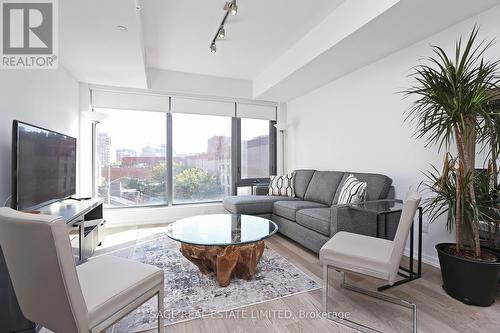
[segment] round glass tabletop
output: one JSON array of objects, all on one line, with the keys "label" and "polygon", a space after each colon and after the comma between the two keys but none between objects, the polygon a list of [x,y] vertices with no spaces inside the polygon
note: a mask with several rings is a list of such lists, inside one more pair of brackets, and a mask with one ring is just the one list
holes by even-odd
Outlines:
[{"label": "round glass tabletop", "polygon": [[179,220],[173,223],[168,227],[167,234],[170,238],[180,242],[194,245],[219,246],[237,245],[261,241],[275,234],[279,227],[272,221],[259,217],[247,215],[231,214],[213,214],[211,215],[205,215],[195,216]]}]

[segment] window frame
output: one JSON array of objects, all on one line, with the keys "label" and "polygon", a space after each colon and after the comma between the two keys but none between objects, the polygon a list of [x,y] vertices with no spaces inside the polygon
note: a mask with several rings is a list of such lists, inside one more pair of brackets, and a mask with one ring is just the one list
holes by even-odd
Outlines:
[{"label": "window frame", "polygon": [[[242,178],[241,175],[241,118],[234,115],[231,119],[231,193],[236,196],[238,187],[242,187],[251,186],[260,183],[269,183],[271,175],[276,174],[277,170],[277,131],[275,127],[276,121],[268,119],[269,125],[269,176],[258,178]],[[166,203],[156,204],[127,206],[113,207],[106,207],[106,209],[150,208],[180,206],[219,203],[223,200],[207,201],[199,201],[188,203],[174,203],[173,154],[173,132],[172,97],[169,97],[169,112],[157,111],[166,115],[165,132],[166,130],[166,178],[165,182],[166,190]],[[91,145],[92,155],[92,189],[94,196],[98,197],[97,184],[97,146],[96,142],[97,128],[98,124],[92,123]],[[144,112],[140,110],[134,110],[138,112]],[[95,112],[94,107],[91,112]],[[252,118],[242,118],[246,120]],[[235,101],[235,110],[237,104]]]},{"label": "window frame", "polygon": [[[167,183],[169,187],[167,190],[168,206],[181,206],[201,204],[220,203],[224,200],[223,199],[217,200],[207,200],[188,202],[174,202],[174,196],[175,184],[173,168],[173,123],[174,125],[173,116],[174,112],[169,112],[167,118],[168,122],[167,129],[169,131],[167,134],[167,157],[170,162],[168,167],[166,168],[171,170],[166,172],[169,178],[166,183]],[[233,193],[234,189],[233,173],[234,149],[234,144],[233,139],[234,135],[234,131],[233,125],[235,117],[226,117],[230,118],[231,132],[231,150],[230,148],[231,156],[231,173],[230,171],[231,179],[231,188],[230,192]],[[215,115],[206,114],[184,113],[186,114],[204,116],[213,116]],[[214,116],[217,117],[225,117],[223,116]]]},{"label": "window frame", "polygon": [[[166,115],[166,130],[167,128],[166,137],[166,153],[165,157],[166,163],[166,176],[165,187],[166,185],[165,201],[161,203],[125,206],[118,206],[104,207],[105,210],[143,208],[149,208],[166,207],[171,206],[171,197],[169,193],[169,188],[174,188],[169,185],[169,179],[171,179],[168,175],[171,168],[171,164],[172,159],[169,160],[169,133],[172,133],[168,129],[171,122],[171,112],[137,110],[131,109],[123,109],[125,110],[137,112],[154,112],[161,113]],[[92,122],[91,127],[92,131],[91,138],[92,168],[91,166],[92,180],[92,189],[93,197],[99,198],[98,190],[97,169],[98,164],[97,161],[97,145],[98,123]],[[90,112],[97,112],[93,107]],[[169,98],[169,105],[170,103],[170,96]],[[101,198],[105,200],[107,198]]]},{"label": "window frame", "polygon": [[241,118],[235,118],[235,120],[233,128],[237,134],[232,136],[236,137],[234,148],[238,151],[233,151],[236,157],[236,163],[232,163],[235,165],[235,171],[233,174],[233,195],[236,195],[237,189],[239,187],[249,186],[261,183],[269,183],[271,175],[276,174],[277,170],[277,132],[275,127],[276,121],[270,120],[269,121],[269,177],[247,178],[242,178],[241,169],[241,146],[242,142],[241,137]]}]

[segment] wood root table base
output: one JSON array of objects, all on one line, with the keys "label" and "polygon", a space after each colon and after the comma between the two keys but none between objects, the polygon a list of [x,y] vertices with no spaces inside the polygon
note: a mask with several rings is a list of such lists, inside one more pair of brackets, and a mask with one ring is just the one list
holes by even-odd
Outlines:
[{"label": "wood root table base", "polygon": [[184,256],[198,267],[203,274],[207,274],[211,272],[215,272],[219,285],[223,287],[228,286],[232,277],[235,277],[247,280],[251,280],[255,274],[257,265],[264,251],[264,241],[257,242],[240,245],[218,246],[204,246],[181,243],[181,252]]}]

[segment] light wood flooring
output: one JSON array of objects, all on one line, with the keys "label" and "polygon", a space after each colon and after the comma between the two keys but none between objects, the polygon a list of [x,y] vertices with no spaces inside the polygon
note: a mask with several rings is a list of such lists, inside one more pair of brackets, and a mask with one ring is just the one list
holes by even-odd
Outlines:
[{"label": "light wood flooring", "polygon": [[[224,318],[203,318],[168,326],[166,332],[190,333],[195,332],[288,332],[292,333],[307,332],[354,332],[354,331],[324,318],[318,318],[321,314],[321,290],[316,290],[247,307],[223,314]],[[493,305],[485,308],[465,305],[446,295],[441,286],[442,282],[440,272],[437,268],[424,264],[422,278],[388,290],[386,293],[402,299],[410,300],[417,304],[418,318],[418,332],[436,333],[459,332],[483,332],[500,333],[500,286],[497,290],[497,302]],[[351,319],[356,320],[385,332],[410,332],[411,315],[410,310],[377,300],[339,288],[341,273],[333,272],[330,284],[329,311],[349,312]],[[294,242],[280,235],[275,235],[265,243],[320,283],[322,272],[317,255]],[[165,226],[142,226],[134,228],[122,228],[108,229],[103,252],[114,248],[125,242],[131,242],[164,231]],[[383,281],[350,275],[349,280],[364,287],[374,288],[381,285]]]}]

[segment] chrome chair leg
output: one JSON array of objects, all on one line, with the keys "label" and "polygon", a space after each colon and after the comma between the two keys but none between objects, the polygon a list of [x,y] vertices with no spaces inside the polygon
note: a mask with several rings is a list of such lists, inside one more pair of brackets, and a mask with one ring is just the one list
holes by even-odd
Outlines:
[{"label": "chrome chair leg", "polygon": [[[355,286],[347,283],[345,277],[345,272],[342,272],[343,276],[342,288],[382,300],[383,301],[398,305],[412,310],[412,332],[417,333],[417,308],[416,304],[380,293]],[[326,316],[331,320],[340,324],[357,330],[361,332],[372,333],[381,333],[381,331],[345,318],[341,318],[337,316]],[[328,266],[324,264],[323,269],[323,308],[325,312],[328,312],[327,308],[328,290]]]},{"label": "chrome chair leg", "polygon": [[328,281],[329,283],[328,274],[328,265],[323,265],[323,279],[322,298],[322,307],[324,312],[328,312],[327,306],[328,290]]},{"label": "chrome chair leg", "polygon": [[375,298],[379,299],[383,301],[407,308],[412,310],[412,332],[415,333],[417,332],[417,307],[414,303],[404,300],[400,299],[378,292],[358,287],[347,283],[345,277],[345,272],[343,272],[343,279],[342,288],[356,292],[362,294]]},{"label": "chrome chair leg", "polygon": [[158,316],[157,320],[158,324],[158,331],[159,333],[163,333],[164,331],[164,314],[165,316],[164,309],[164,291],[162,286],[161,288],[157,295],[158,299]]}]

